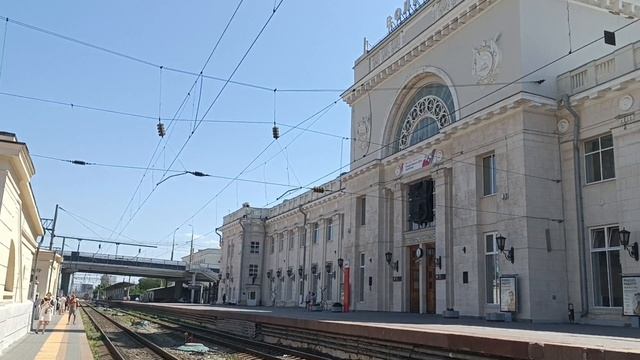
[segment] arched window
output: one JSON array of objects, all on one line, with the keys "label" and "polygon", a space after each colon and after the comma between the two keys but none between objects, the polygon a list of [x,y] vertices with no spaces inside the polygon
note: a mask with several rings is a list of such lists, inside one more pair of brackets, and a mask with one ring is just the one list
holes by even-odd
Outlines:
[{"label": "arched window", "polygon": [[396,151],[403,150],[438,134],[440,129],[456,121],[456,117],[453,98],[451,93],[447,86],[439,84],[429,84],[419,89],[409,103],[401,118],[402,123],[397,132],[397,142]]},{"label": "arched window", "polygon": [[11,292],[14,290],[15,274],[15,246],[13,241],[11,241],[9,252],[9,255],[6,275],[4,289],[6,291]]}]

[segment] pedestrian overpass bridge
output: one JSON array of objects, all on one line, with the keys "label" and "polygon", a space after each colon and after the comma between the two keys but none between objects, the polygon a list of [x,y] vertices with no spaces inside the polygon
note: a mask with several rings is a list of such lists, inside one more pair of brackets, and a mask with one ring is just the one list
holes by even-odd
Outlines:
[{"label": "pedestrian overpass bridge", "polygon": [[192,281],[195,273],[196,281],[211,282],[218,282],[218,273],[217,269],[212,269],[195,266],[190,267],[186,262],[161,259],[147,258],[117,255],[109,255],[71,251],[66,251],[63,253],[62,274],[62,288],[67,290],[71,275],[76,272],[109,274],[114,275],[127,275],[139,277],[146,277],[159,278],[177,281],[185,280]]}]

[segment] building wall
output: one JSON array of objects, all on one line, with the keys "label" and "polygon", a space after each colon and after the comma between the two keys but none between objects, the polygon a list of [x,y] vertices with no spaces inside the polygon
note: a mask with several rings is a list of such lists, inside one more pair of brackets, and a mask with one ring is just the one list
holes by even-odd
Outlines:
[{"label": "building wall", "polygon": [[30,181],[35,171],[32,164],[25,144],[18,142],[14,134],[0,132],[0,291],[2,295],[0,302],[0,352],[17,340],[29,331],[32,306],[31,296],[29,292],[33,258],[37,244],[36,239],[43,234],[38,213],[30,186]]},{"label": "building wall", "polygon": [[[576,2],[568,4],[552,0],[489,1],[453,1],[450,8],[438,1],[426,7],[355,62],[355,85],[342,95],[352,108],[351,171],[322,186],[327,193],[308,192],[269,209],[243,208],[224,218],[222,273],[230,273],[225,289],[234,293],[226,299],[246,303],[247,288],[257,292],[257,305],[299,306],[309,291],[320,292],[317,300],[324,300],[326,278],[332,279],[330,301],[345,301],[341,294],[341,275],[347,267],[350,272],[350,310],[434,312],[458,311],[461,316],[491,317],[500,312],[499,302],[489,301],[494,291],[489,272],[493,263],[498,275],[515,275],[518,282],[516,320],[566,322],[568,305],[576,306],[578,322],[627,324],[620,307],[594,307],[590,228],[614,224],[632,231],[631,243],[635,242],[640,219],[638,141],[636,119],[639,98],[637,80],[640,51],[636,44],[609,55],[613,49],[598,43],[527,78],[528,73],[600,36],[602,31],[587,25],[595,23],[614,29],[630,21]],[[452,123],[440,128],[438,134],[400,151],[393,147],[404,115],[418,89],[432,83],[447,85],[453,99]],[[609,133],[613,135],[616,177],[612,180],[581,186],[586,237],[582,238],[577,211],[572,127],[575,121],[559,102],[567,95],[581,118],[577,144],[584,177],[584,141]],[[408,186],[425,179],[434,181],[435,220],[423,230],[408,229]],[[492,77],[483,79],[471,70],[479,47],[489,48],[499,59]],[[505,236],[507,249],[514,247],[513,264],[502,253],[488,254],[487,236]],[[483,158],[495,156],[495,192],[485,196]],[[624,274],[640,273],[639,264],[619,250]],[[405,172],[409,163],[437,153],[440,157],[421,168]],[[637,100],[623,115],[619,110],[621,97],[626,94]],[[619,45],[634,40],[632,28],[619,32]],[[326,224],[330,218],[338,235],[329,242],[326,238]],[[585,71],[585,85],[577,81],[582,63],[595,68]],[[411,254],[417,245],[427,255],[416,262]],[[248,278],[249,264],[258,264],[257,278]],[[260,254],[250,253],[251,242],[260,242]],[[290,234],[299,242],[289,249],[287,239]],[[316,222],[320,230],[317,243],[312,240]],[[316,264],[319,286],[312,276],[312,266]],[[558,126],[564,118],[569,119],[570,129]],[[329,275],[323,269],[327,262],[334,264]],[[616,66],[607,65],[609,57],[617,57]],[[336,269],[337,259],[344,260],[344,269]],[[541,16],[549,26],[539,30]],[[580,300],[587,293],[588,304]],[[575,33],[569,37],[568,24]],[[513,85],[500,85],[517,79]],[[434,302],[429,298],[435,288]]]},{"label": "building wall", "polygon": [[47,293],[51,293],[53,297],[60,295],[59,290],[61,271],[62,256],[56,252],[42,249],[41,248],[38,254],[38,259],[35,271],[35,279],[38,283],[36,289],[36,293],[41,300]]}]

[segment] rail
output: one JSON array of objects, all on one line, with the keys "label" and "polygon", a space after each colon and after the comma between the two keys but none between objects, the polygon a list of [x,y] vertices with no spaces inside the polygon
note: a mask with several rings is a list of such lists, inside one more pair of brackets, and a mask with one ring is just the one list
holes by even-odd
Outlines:
[{"label": "rail", "polygon": [[[105,315],[92,306],[85,303],[82,308],[96,328],[103,335],[103,339],[106,339],[105,344],[111,344],[106,347],[111,351],[112,348],[117,355],[117,360],[122,360],[127,359],[117,348],[113,342],[105,333],[99,325],[95,318],[91,316],[85,307],[86,306],[104,319],[118,328],[128,336],[161,357],[162,359],[169,360],[180,360],[180,359],[149,340],[138,334],[134,331]],[[113,352],[112,356],[116,357]]]},{"label": "rail", "polygon": [[[285,358],[289,360],[301,359],[316,360],[330,360],[334,358],[319,354],[298,350],[292,348],[250,339],[244,336],[236,335],[189,323],[190,319],[181,315],[174,317],[164,312],[155,312],[152,314],[143,314],[126,311],[119,309],[123,313],[141,318],[166,328],[191,333],[198,338],[212,343],[219,344],[228,348],[253,355],[260,359],[279,360]],[[201,321],[201,318],[193,318],[190,320]]]}]

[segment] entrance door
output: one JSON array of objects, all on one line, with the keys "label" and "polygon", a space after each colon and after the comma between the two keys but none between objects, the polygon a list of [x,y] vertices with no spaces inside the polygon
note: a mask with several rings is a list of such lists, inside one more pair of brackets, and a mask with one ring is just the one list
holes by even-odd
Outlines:
[{"label": "entrance door", "polygon": [[436,299],[435,276],[435,248],[433,243],[427,245],[426,251],[427,271],[426,283],[427,295],[427,313],[431,314],[435,314],[436,308]]},{"label": "entrance door", "polygon": [[256,289],[249,289],[248,293],[247,304],[249,306],[257,306],[258,292],[258,290]]},{"label": "entrance door", "polygon": [[413,313],[419,313],[420,309],[420,272],[419,268],[420,264],[416,255],[418,245],[414,245],[409,247],[409,286],[410,302],[409,311]]}]

